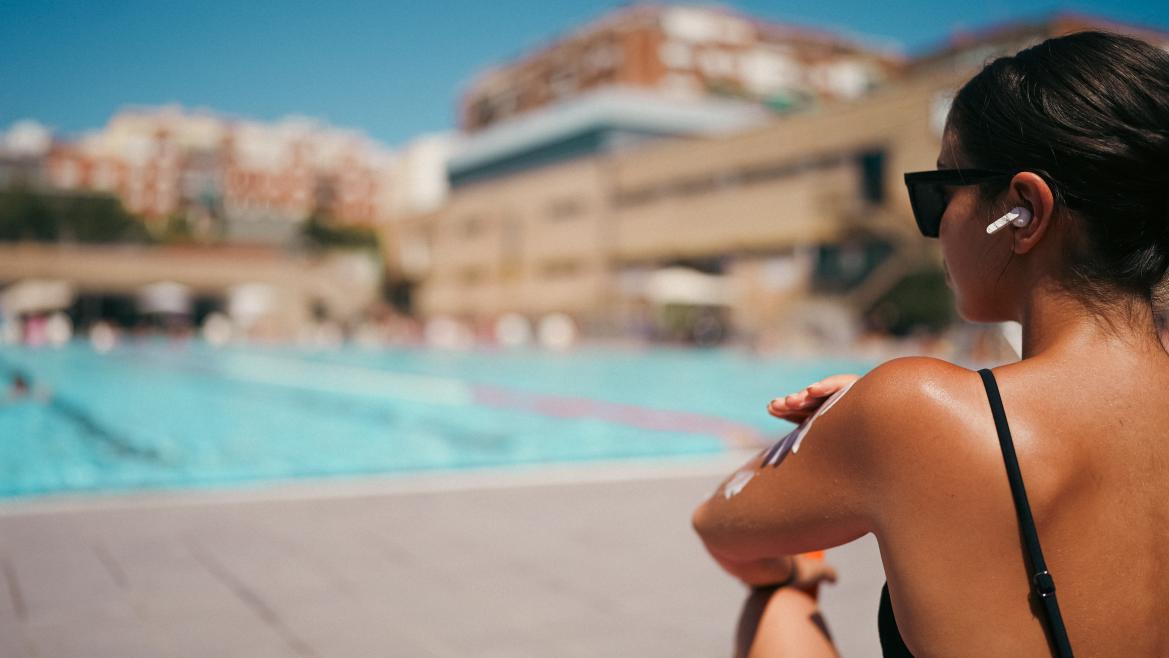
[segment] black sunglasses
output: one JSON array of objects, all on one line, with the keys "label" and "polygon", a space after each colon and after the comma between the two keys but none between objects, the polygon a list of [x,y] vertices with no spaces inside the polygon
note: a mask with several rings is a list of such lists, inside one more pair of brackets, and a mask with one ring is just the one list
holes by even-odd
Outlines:
[{"label": "black sunglasses", "polygon": [[904,178],[908,190],[911,207],[917,224],[924,237],[937,238],[939,234],[940,223],[948,202],[945,195],[945,187],[977,184],[999,178],[1013,177],[1017,172],[1011,172],[977,169],[948,169],[905,173]]}]

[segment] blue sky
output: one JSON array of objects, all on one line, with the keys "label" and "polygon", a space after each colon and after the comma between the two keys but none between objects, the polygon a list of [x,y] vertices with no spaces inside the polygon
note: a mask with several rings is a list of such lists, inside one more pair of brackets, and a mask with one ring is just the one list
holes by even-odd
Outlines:
[{"label": "blue sky", "polygon": [[[99,127],[121,106],[173,103],[210,108],[226,114],[267,120],[294,113],[317,117],[336,125],[357,128],[388,144],[399,145],[419,134],[452,128],[459,90],[478,71],[492,63],[514,57],[624,3],[590,0],[484,0],[351,2],[174,0],[103,0],[56,2],[45,0],[0,0],[0,130],[20,118],[35,118],[66,134]],[[767,19],[832,29],[898,45],[908,54],[935,46],[954,30],[1065,9],[1169,29],[1169,2],[1103,0],[1068,3],[989,0],[977,2],[913,1],[890,5],[869,0],[789,0],[783,3],[743,0],[726,4]]]}]

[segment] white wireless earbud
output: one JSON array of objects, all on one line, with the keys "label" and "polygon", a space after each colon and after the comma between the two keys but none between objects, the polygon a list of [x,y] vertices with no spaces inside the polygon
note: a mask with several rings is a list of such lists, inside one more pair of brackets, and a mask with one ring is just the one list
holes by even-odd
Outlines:
[{"label": "white wireless earbud", "polygon": [[1029,223],[1032,217],[1031,213],[1027,208],[1021,207],[1014,207],[1007,213],[988,226],[986,230],[987,234],[993,234],[1007,225],[1011,224],[1017,227],[1024,227]]}]

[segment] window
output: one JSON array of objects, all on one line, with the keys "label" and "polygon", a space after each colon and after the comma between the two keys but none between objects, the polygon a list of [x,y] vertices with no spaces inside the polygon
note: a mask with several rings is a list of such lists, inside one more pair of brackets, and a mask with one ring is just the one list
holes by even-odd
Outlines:
[{"label": "window", "polygon": [[[847,165],[852,159],[849,153],[829,153],[796,160],[778,162],[735,169],[723,170],[709,176],[680,179],[652,184],[641,188],[620,191],[616,194],[614,202],[617,207],[629,207],[650,203],[665,198],[707,194],[742,186],[750,186]],[[883,164],[884,152],[873,152],[881,160],[874,165],[876,175],[883,174]],[[873,184],[880,183],[883,192],[883,178]]]},{"label": "window", "polygon": [[858,159],[861,176],[861,196],[863,200],[876,204],[882,203],[885,198],[885,153],[882,149],[861,153]]}]

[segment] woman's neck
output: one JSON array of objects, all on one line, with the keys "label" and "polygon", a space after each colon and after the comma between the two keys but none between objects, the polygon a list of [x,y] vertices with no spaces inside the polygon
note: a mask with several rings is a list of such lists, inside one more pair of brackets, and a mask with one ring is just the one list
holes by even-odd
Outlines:
[{"label": "woman's neck", "polygon": [[1069,357],[1084,359],[1094,354],[1108,354],[1111,363],[1130,360],[1144,362],[1151,358],[1162,359],[1169,366],[1169,353],[1160,341],[1151,304],[1139,299],[1116,303],[1100,313],[1095,313],[1082,302],[1064,293],[1036,289],[1029,299],[1025,300],[1018,316],[1023,327],[1022,347],[1022,359],[1041,357]]}]

